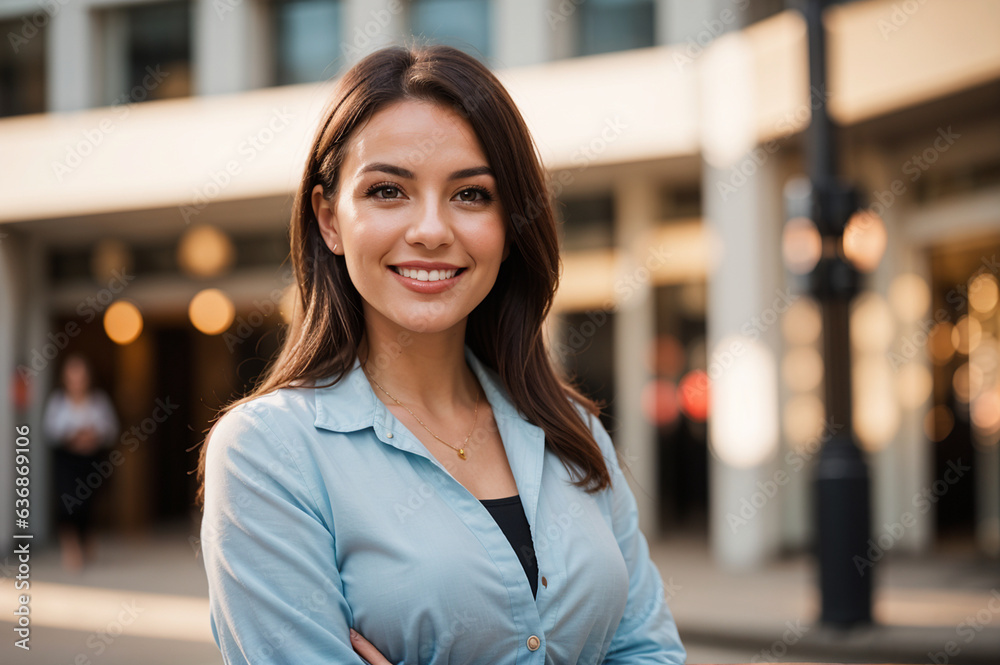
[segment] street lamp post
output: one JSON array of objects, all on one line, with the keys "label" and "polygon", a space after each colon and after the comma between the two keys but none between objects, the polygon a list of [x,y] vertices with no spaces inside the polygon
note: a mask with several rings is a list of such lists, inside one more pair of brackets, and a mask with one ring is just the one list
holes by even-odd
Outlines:
[{"label": "street lamp post", "polygon": [[833,435],[823,446],[818,457],[814,480],[817,526],[816,550],[819,567],[822,622],[829,625],[846,626],[871,623],[872,562],[867,560],[867,546],[870,535],[870,497],[868,469],[859,447],[853,437],[851,398],[851,367],[849,325],[849,305],[858,288],[858,272],[844,255],[844,232],[848,222],[860,206],[858,190],[837,179],[837,156],[833,124],[826,107],[827,73],[825,36],[821,15],[832,0],[804,0],[803,9],[807,26],[811,91],[821,93],[820,104],[815,104],[807,137],[807,150],[811,191],[808,201],[809,214],[822,240],[823,253],[809,276],[809,288],[820,304],[822,315],[826,415]]}]

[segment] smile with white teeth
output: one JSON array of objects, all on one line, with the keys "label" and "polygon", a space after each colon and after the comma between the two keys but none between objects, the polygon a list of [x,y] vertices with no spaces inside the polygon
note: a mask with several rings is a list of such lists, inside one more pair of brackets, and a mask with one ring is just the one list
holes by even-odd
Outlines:
[{"label": "smile with white teeth", "polygon": [[452,278],[457,274],[458,269],[446,270],[421,270],[404,267],[390,266],[394,271],[406,277],[427,282],[439,281]]}]

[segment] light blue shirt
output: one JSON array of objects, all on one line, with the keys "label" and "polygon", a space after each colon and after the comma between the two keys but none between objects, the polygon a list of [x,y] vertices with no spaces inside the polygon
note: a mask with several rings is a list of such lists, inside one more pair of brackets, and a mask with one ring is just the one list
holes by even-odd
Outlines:
[{"label": "light blue shirt", "polygon": [[489,512],[378,399],[358,363],[332,388],[284,388],[237,407],[218,422],[207,450],[205,508],[200,538],[209,585],[212,633],[227,663],[363,664],[348,640],[350,626],[366,637],[392,664],[514,664],[683,663],[686,655],[666,600],[661,576],[650,558],[647,541],[638,528],[637,505],[619,466],[610,437],[598,418],[585,414],[612,473],[613,488],[591,495],[571,484],[572,477],[557,456],[544,447],[544,431],[523,418],[511,402],[497,374],[465,347],[465,354],[491,405],[530,528],[540,575],[536,599],[515,550]]}]

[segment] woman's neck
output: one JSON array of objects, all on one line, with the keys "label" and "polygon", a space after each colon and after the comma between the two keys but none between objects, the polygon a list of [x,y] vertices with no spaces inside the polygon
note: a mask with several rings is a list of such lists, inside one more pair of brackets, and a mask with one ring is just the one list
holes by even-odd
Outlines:
[{"label": "woman's neck", "polygon": [[473,409],[479,389],[478,383],[465,358],[463,328],[460,336],[451,331],[433,334],[422,334],[407,332],[387,337],[371,330],[367,331],[359,349],[360,360],[368,376],[379,384],[381,388],[373,384],[373,389],[384,403],[396,404],[384,391],[389,393],[407,407],[445,419]]}]

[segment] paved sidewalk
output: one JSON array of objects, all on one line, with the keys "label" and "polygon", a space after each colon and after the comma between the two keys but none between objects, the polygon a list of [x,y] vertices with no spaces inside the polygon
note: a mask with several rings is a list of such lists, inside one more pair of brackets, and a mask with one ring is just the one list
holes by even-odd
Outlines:
[{"label": "paved sidewalk", "polygon": [[652,555],[662,573],[682,639],[691,646],[727,647],[739,656],[730,662],[772,662],[806,660],[860,662],[1000,664],[1000,562],[966,551],[937,554],[933,557],[884,559],[875,570],[874,614],[876,626],[839,632],[817,623],[819,608],[814,565],[810,557],[802,555],[781,559],[753,573],[731,574],[720,571],[711,561],[705,539],[681,538],[653,543]]},{"label": "paved sidewalk", "polygon": [[[749,574],[726,574],[713,566],[704,537],[683,537],[654,542],[651,552],[664,578],[670,604],[693,663],[778,662],[794,661],[1000,664],[1000,563],[963,550],[920,559],[883,560],[876,572],[876,627],[839,633],[816,624],[817,602],[812,561],[806,556],[787,557]],[[95,564],[77,575],[63,572],[56,548],[38,550],[32,556],[32,653],[13,648],[9,639],[0,646],[0,662],[125,664],[184,663],[192,665],[217,665],[222,662],[208,627],[207,585],[192,525],[178,524],[139,538],[106,535],[101,539]],[[0,579],[0,630],[9,631],[14,592],[11,578]]]}]

